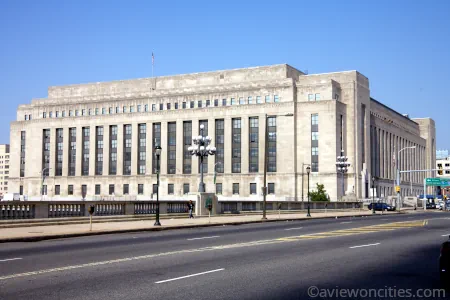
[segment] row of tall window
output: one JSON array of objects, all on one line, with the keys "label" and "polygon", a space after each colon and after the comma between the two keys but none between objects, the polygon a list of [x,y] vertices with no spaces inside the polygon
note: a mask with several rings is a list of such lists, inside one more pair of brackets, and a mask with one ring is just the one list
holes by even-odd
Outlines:
[{"label": "row of tall window", "polygon": [[318,163],[319,165],[319,137],[318,118],[319,118],[318,114],[312,114],[311,117],[311,171],[314,172],[318,172],[319,170]]},{"label": "row of tall window", "polygon": [[[106,126],[109,137],[109,169],[104,171],[104,142],[105,126],[97,126],[92,129],[95,134],[95,144],[91,150],[91,127],[82,127],[81,142],[81,176],[91,176],[91,164],[94,164],[93,168],[95,175],[117,175],[118,143],[119,129],[117,125]],[[175,174],[179,172],[186,174],[192,174],[192,157],[188,149],[192,142],[192,121],[183,121],[182,128],[183,141],[182,170],[176,170],[177,150],[177,122],[169,122],[167,128],[167,145],[161,145],[161,123],[152,123],[152,130],[152,174],[156,174],[157,165],[155,147],[160,144],[167,153],[166,161],[159,164],[167,163],[167,174]],[[63,164],[67,164],[68,170],[67,176],[75,176],[77,165],[77,128],[69,128],[69,137],[65,139],[62,128],[56,128],[56,149],[50,149],[50,129],[43,129],[43,142],[42,168],[48,177],[49,169],[55,167],[55,176],[63,176]],[[121,132],[123,147],[123,175],[132,175],[132,152],[136,150],[137,158],[137,174],[142,175],[147,174],[146,166],[147,158],[147,124],[138,124],[137,141],[136,149],[133,144],[132,124],[125,124]],[[242,118],[233,118],[231,132],[231,173],[242,173]],[[249,144],[248,152],[249,161],[248,172],[259,172],[259,117],[251,117],[248,124]],[[225,143],[225,125],[223,119],[216,119],[215,124],[215,137],[212,143],[217,149],[216,155],[211,159],[215,160],[215,172],[224,173]],[[276,173],[277,132],[276,117],[268,117],[268,158],[267,171]],[[20,176],[25,177],[25,149],[26,135],[24,130],[21,134],[21,159],[20,163],[21,171]],[[208,136],[208,120],[200,120],[198,127],[203,126],[203,135]],[[68,143],[68,162],[63,162],[64,143]],[[214,172],[214,170],[208,170],[208,158],[204,158],[203,169],[204,173]],[[50,157],[51,151],[55,151],[55,165],[50,167]],[[317,132],[312,131],[312,137],[313,143],[317,149]],[[313,163],[317,161],[318,151],[314,150],[314,156]],[[317,122],[317,119],[313,117],[312,122]],[[197,169],[200,173],[200,161]],[[313,124],[313,128],[317,128],[317,124]],[[94,160],[89,159],[94,154]]]},{"label": "row of tall window", "polygon": [[[225,99],[214,99],[213,101],[209,100],[201,100],[193,101],[195,100],[181,102],[180,106],[178,102],[172,103],[167,103],[151,104],[151,111],[158,111],[175,109],[200,108],[214,107],[232,105],[245,105],[249,104],[276,103],[280,101],[280,97],[277,95],[265,95],[264,99],[260,96],[252,97],[254,96]],[[127,113],[144,112],[149,112],[150,108],[148,104],[143,105],[139,104],[139,105],[107,107],[109,108],[81,109],[69,110],[67,115],[66,110],[58,111],[46,111],[42,113],[42,118],[58,118],[85,116]],[[32,119],[30,114],[24,115],[24,120],[27,121]],[[319,98],[315,100],[320,100],[320,94],[314,94]]]},{"label": "row of tall window", "polygon": [[[95,195],[103,195],[107,193],[109,195],[115,195],[121,193],[124,195],[130,195],[130,184],[122,184],[122,190],[116,190],[116,184],[109,184],[107,192],[102,190],[102,186],[96,183],[94,191]],[[232,183],[232,195],[240,195],[240,183]],[[257,183],[249,183],[249,195],[257,195]],[[167,184],[167,195],[175,195],[175,184]],[[223,183],[215,183],[216,190],[216,194],[222,195],[223,191]],[[190,194],[190,183],[183,183],[183,194]],[[268,194],[275,194],[275,183],[268,183]],[[138,184],[137,195],[144,195],[145,191],[144,184]],[[74,185],[68,185],[67,190],[67,195],[74,195]],[[61,185],[55,185],[54,190],[55,195],[61,195]],[[83,184],[81,187],[81,194],[85,196],[87,195],[87,185]],[[157,185],[153,183],[152,188],[152,194],[156,194],[157,190]],[[44,190],[47,190],[47,186],[44,186]],[[23,186],[21,186],[21,191],[23,190]]]}]

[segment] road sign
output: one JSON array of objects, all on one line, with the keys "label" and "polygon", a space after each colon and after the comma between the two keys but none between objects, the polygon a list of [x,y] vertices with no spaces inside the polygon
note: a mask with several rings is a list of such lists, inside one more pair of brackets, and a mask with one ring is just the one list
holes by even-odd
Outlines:
[{"label": "road sign", "polygon": [[450,184],[450,179],[438,178],[426,178],[426,185],[431,186],[449,186]]},{"label": "road sign", "polygon": [[395,189],[397,193],[400,192],[401,188],[400,186],[395,186]]}]

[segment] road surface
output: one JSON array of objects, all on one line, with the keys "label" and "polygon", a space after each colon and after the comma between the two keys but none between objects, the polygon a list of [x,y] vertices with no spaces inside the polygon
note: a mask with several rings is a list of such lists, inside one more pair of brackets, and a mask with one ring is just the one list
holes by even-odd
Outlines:
[{"label": "road surface", "polygon": [[[440,245],[450,233],[450,214],[433,212],[398,215],[299,221],[233,226],[225,226],[169,231],[120,234],[42,241],[33,243],[9,243],[0,245],[0,299],[240,299],[319,299],[328,297],[310,297],[308,290],[313,294],[351,289],[412,289],[409,293],[417,293],[421,289],[440,289],[438,267],[438,260]],[[435,294],[431,299],[440,298]]]}]

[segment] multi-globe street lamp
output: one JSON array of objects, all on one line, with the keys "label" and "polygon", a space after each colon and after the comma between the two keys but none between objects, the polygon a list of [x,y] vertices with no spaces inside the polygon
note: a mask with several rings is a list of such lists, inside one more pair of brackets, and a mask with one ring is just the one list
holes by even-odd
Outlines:
[{"label": "multi-globe street lamp", "polygon": [[205,192],[205,187],[203,177],[204,177],[203,172],[203,161],[205,157],[215,155],[216,151],[216,147],[210,146],[212,138],[208,136],[203,136],[204,126],[202,123],[200,126],[200,135],[192,138],[193,145],[188,148],[188,150],[192,156],[196,156],[200,158],[200,171],[201,175],[199,187],[198,192]]},{"label": "multi-globe street lamp", "polygon": [[159,196],[160,176],[160,157],[162,149],[161,146],[157,145],[156,145],[154,149],[157,160],[156,168],[157,180],[157,197],[156,216],[156,220],[154,226],[161,226],[160,219],[160,213]]},{"label": "multi-globe street lamp", "polygon": [[350,166],[351,165],[348,161],[348,157],[346,156],[344,156],[344,150],[341,150],[341,155],[337,157],[336,168],[337,166],[337,171],[342,174],[342,197],[345,196],[345,175],[348,171],[348,169]]}]

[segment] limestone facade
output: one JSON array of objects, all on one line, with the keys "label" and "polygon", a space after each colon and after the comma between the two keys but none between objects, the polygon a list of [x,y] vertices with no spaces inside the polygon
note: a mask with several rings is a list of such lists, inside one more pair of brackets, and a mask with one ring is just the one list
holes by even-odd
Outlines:
[{"label": "limestone facade", "polygon": [[[306,201],[307,189],[306,167],[311,164],[310,189],[314,189],[317,182],[323,184],[333,202],[343,197],[342,177],[336,170],[336,158],[343,150],[351,165],[344,177],[345,194],[353,193],[359,198],[367,197],[372,173],[376,178],[377,193],[386,196],[392,194],[394,170],[392,164],[394,149],[409,145],[417,145],[417,152],[402,152],[400,159],[403,169],[422,166],[435,165],[435,132],[434,121],[430,119],[408,119],[370,97],[369,79],[356,71],[307,75],[286,64],[269,66],[119,81],[73,85],[48,88],[48,98],[32,100],[31,104],[21,105],[17,111],[17,120],[11,123],[11,160],[10,192],[22,192],[30,199],[41,199],[42,171],[46,166],[50,168],[44,182],[46,198],[58,200],[101,199],[151,199],[156,178],[153,151],[154,144],[159,142],[162,148],[160,170],[161,176],[160,199],[170,201],[187,200],[187,192],[197,192],[199,180],[199,161],[186,152],[191,136],[199,135],[199,124],[207,124],[208,134],[216,148],[223,147],[223,160],[218,155],[207,158],[205,180],[207,192],[218,192],[218,201],[244,203],[249,209],[262,200],[266,114],[269,120],[268,201]],[[421,189],[423,176],[402,176],[402,192],[406,193],[412,179],[414,191]],[[116,172],[111,172],[111,165],[117,164]],[[214,168],[218,171],[214,186]]]}]

